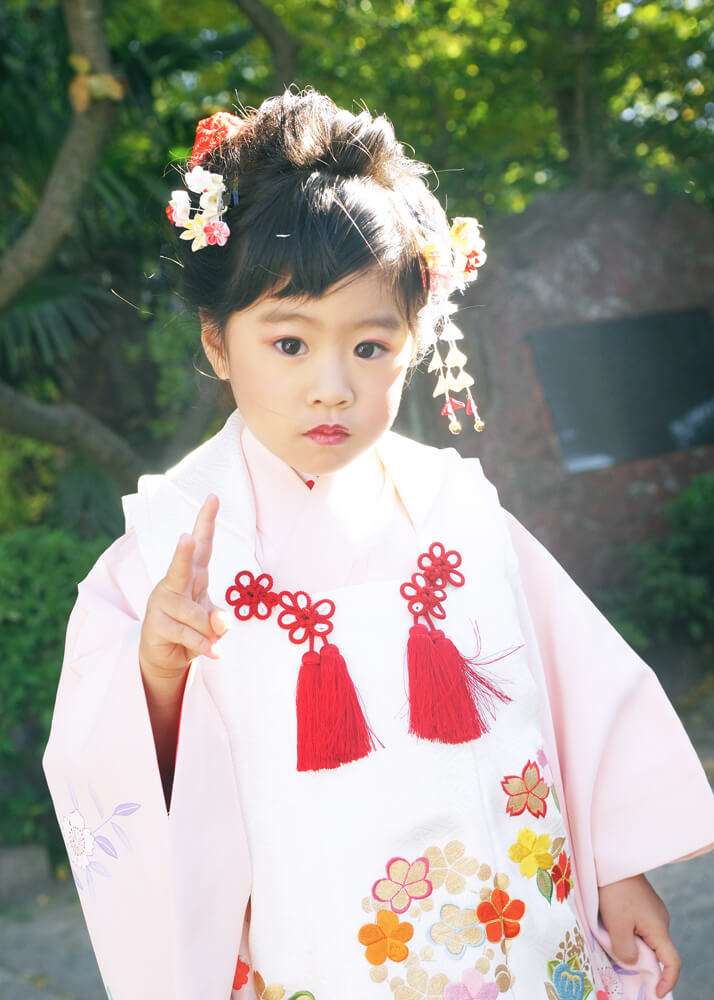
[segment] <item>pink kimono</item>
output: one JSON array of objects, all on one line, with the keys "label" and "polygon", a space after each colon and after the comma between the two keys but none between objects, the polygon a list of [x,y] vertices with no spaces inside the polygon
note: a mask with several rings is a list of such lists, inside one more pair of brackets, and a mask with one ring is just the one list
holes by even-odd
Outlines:
[{"label": "pink kimono", "polygon": [[[692,746],[654,674],[546,550],[501,504],[478,459],[462,459],[454,448],[435,449],[389,431],[366,454],[309,487],[295,471],[261,444],[234,410],[220,431],[162,476],[141,476],[137,492],[123,498],[128,531],[109,547],[78,587],[43,765],[102,977],[112,1000],[244,1000],[363,1000],[369,998],[476,1000],[507,992],[518,1000],[653,999],[660,967],[642,940],[636,965],[622,968],[608,955],[609,938],[598,919],[598,887],[714,847],[714,797]],[[222,659],[194,659],[186,682],[170,811],[166,810],[137,654],[146,601],[166,568],[180,531],[189,531],[208,492],[221,498],[208,582],[212,601],[237,613],[237,574],[269,572],[281,589],[335,600],[335,634],[379,742],[373,753],[332,770],[300,772],[295,767],[295,673],[300,656],[273,620],[236,620],[218,645]],[[489,668],[510,696],[481,738],[455,745],[419,739],[406,731],[403,649],[410,618],[398,583],[413,580],[418,556],[435,540],[461,553],[466,586],[448,589],[444,630]]]}]

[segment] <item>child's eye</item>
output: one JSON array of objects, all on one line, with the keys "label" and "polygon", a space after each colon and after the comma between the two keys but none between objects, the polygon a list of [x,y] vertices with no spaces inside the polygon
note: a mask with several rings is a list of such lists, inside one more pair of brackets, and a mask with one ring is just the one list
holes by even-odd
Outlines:
[{"label": "child's eye", "polygon": [[[298,337],[282,337],[274,342],[281,354],[286,354],[290,357],[298,357],[297,351],[289,349],[284,351],[277,344],[302,344],[305,342]],[[379,344],[372,340],[363,340],[361,344],[358,344],[356,349],[363,347],[377,347],[381,351],[386,352],[387,348]],[[363,361],[371,361],[375,357],[381,356],[372,354],[370,355],[360,355]]]}]

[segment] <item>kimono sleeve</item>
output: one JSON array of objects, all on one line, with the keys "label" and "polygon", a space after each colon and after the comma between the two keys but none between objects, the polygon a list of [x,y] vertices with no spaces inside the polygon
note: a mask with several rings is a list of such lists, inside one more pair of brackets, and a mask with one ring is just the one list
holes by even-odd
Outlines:
[{"label": "kimono sleeve", "polygon": [[654,673],[547,550],[510,512],[505,511],[509,569],[529,613],[535,636],[553,724],[560,773],[576,858],[583,869],[585,858],[593,857],[596,885],[605,885],[714,847],[714,799],[707,777],[681,722]]},{"label": "kimono sleeve", "polygon": [[64,653],[48,741],[43,754],[42,764],[98,965],[107,991],[113,998],[177,996],[171,978],[175,964],[167,812],[138,657],[141,623],[140,606],[148,597],[148,582],[131,535],[123,535],[108,547],[81,582],[67,625]]},{"label": "kimono sleeve", "polygon": [[191,662],[184,689],[170,807],[167,811],[138,654],[141,628],[152,583],[133,526],[101,555],[79,587],[68,623],[64,654],[49,737],[42,764],[68,854],[93,949],[109,997],[118,1000],[228,1000],[237,968],[239,945],[251,883],[250,860],[228,734],[220,712],[204,681],[202,656]]}]

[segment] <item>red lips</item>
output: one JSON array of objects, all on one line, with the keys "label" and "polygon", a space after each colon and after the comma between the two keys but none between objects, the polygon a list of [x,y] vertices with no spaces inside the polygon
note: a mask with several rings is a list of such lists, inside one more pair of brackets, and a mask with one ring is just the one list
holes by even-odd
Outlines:
[{"label": "red lips", "polygon": [[312,428],[305,433],[310,434],[322,434],[326,435],[343,433],[348,435],[349,431],[342,425],[326,425],[322,424]]}]

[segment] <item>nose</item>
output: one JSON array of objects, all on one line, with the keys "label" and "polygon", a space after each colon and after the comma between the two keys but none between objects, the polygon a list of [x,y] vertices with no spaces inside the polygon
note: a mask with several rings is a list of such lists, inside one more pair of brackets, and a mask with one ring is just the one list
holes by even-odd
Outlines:
[{"label": "nose", "polygon": [[308,401],[311,406],[319,404],[326,408],[332,408],[343,407],[352,403],[354,399],[354,393],[347,365],[338,356],[334,355],[315,364],[308,393]]}]

